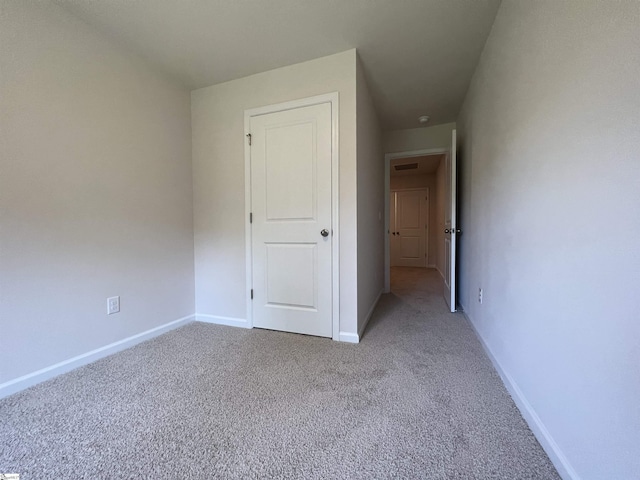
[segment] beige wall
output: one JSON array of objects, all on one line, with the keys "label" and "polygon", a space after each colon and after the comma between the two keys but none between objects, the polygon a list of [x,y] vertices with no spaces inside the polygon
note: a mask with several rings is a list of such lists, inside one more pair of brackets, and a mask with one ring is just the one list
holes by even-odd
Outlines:
[{"label": "beige wall", "polygon": [[451,147],[451,131],[456,128],[456,123],[448,123],[435,126],[401,130],[387,131],[383,133],[383,147],[384,153],[388,153],[405,152],[417,150],[443,148],[447,149]]},{"label": "beige wall", "polygon": [[369,316],[384,286],[384,159],[381,142],[381,132],[376,112],[369,91],[361,64],[358,58],[356,74],[357,114],[357,239],[358,270],[357,283],[358,301],[358,332],[362,333]]},{"label": "beige wall", "polygon": [[390,176],[390,186],[392,190],[418,188],[435,188],[435,178],[434,174],[421,174],[417,175]]},{"label": "beige wall", "polygon": [[331,92],[339,92],[340,218],[340,291],[341,331],[355,334],[357,330],[357,268],[356,127],[356,51],[350,51],[266,72],[198,90],[192,92],[193,166],[195,253],[196,309],[198,314],[246,321],[244,169],[244,110]]},{"label": "beige wall", "polygon": [[[194,313],[190,108],[189,92],[162,79],[142,62],[95,34],[93,30],[48,2],[2,2],[0,18],[0,293],[1,383],[21,376]],[[106,297],[121,296],[121,313],[106,316]]]},{"label": "beige wall", "polygon": [[429,220],[428,243],[428,266],[435,266],[437,261],[438,244],[437,227],[438,207],[436,202],[438,194],[435,174],[424,174],[420,175],[412,175],[394,176],[390,177],[390,189],[395,190],[419,188],[429,188]]},{"label": "beige wall", "polygon": [[[462,234],[460,238],[460,302],[500,366],[526,418],[566,478],[597,479],[625,479],[640,478],[640,376],[640,321],[640,250],[640,132],[640,1],[605,2],[588,0],[503,2],[474,76],[458,122],[461,141]],[[478,287],[484,288],[484,304],[477,303]]]}]

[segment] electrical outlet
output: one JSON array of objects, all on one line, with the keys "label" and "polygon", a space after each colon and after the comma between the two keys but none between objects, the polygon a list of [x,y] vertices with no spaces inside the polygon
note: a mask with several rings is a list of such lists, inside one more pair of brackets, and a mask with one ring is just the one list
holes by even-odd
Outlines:
[{"label": "electrical outlet", "polygon": [[119,295],[114,297],[109,297],[107,300],[107,314],[109,315],[117,313],[120,311],[120,299]]},{"label": "electrical outlet", "polygon": [[478,293],[478,301],[481,305],[483,302],[483,289],[481,288],[479,288]]}]

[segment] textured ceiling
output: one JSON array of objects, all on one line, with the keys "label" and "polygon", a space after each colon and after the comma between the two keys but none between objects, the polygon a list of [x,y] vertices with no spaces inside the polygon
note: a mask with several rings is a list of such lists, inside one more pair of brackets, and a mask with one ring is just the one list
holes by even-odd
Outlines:
[{"label": "textured ceiling", "polygon": [[423,114],[431,116],[431,125],[454,121],[501,0],[100,0],[53,0],[58,4],[116,40],[189,88],[195,89],[354,48],[358,48],[383,129],[418,128],[417,117]]}]

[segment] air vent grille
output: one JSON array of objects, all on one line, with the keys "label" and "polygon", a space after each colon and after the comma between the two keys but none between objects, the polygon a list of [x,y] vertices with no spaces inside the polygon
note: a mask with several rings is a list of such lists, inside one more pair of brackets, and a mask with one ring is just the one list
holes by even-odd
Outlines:
[{"label": "air vent grille", "polygon": [[417,169],[418,167],[418,163],[410,163],[412,164],[407,164],[395,165],[394,167],[396,171],[408,170]]}]

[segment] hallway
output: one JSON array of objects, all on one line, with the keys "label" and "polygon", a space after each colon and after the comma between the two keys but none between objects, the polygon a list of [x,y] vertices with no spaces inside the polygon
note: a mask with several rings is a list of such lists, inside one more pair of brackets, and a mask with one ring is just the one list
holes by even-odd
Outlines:
[{"label": "hallway", "polygon": [[408,301],[412,298],[420,299],[425,302],[436,301],[436,296],[442,296],[443,292],[442,278],[437,270],[432,268],[396,267],[391,267],[391,291],[401,297]]}]

